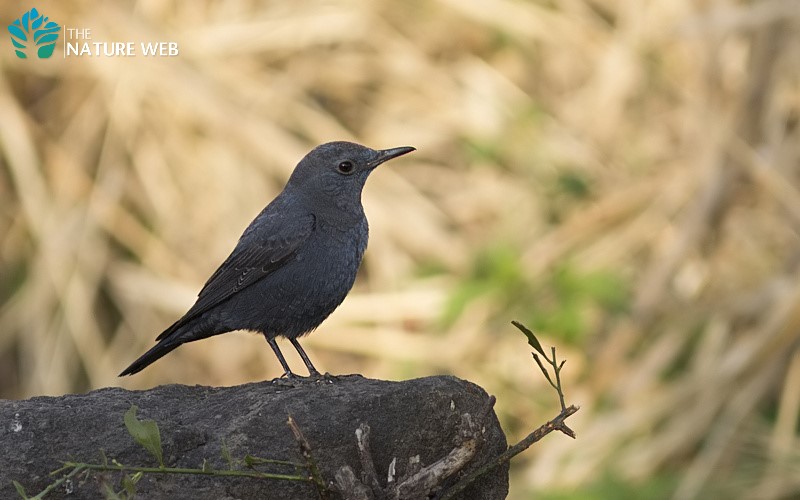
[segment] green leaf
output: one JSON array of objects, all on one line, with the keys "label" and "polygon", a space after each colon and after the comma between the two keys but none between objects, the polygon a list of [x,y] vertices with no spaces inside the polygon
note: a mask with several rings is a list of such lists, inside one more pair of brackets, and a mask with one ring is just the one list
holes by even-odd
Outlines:
[{"label": "green leaf", "polygon": [[512,324],[520,330],[527,337],[529,345],[547,359],[547,357],[541,345],[538,340],[535,336],[533,332],[526,327],[520,323],[516,321],[512,321]]},{"label": "green leaf", "polygon": [[119,494],[117,494],[109,484],[103,482],[103,487],[102,492],[105,500],[122,500]]},{"label": "green leaf", "polygon": [[17,492],[20,496],[22,498],[27,500],[30,497],[28,497],[24,487],[18,482],[14,480],[12,482]]},{"label": "green leaf", "polygon": [[204,458],[203,461],[201,468],[202,472],[206,473],[210,473],[213,472],[213,468],[206,458]]},{"label": "green leaf", "polygon": [[228,465],[229,470],[234,470],[234,460],[231,454],[226,442],[223,437],[221,441],[222,444],[221,449],[221,455]]},{"label": "green leaf", "polygon": [[[129,498],[133,498],[136,493],[136,488],[135,486],[137,479],[135,479],[130,475],[126,474],[122,479],[122,485],[128,497]],[[142,474],[140,472],[136,474]]]},{"label": "green leaf", "polygon": [[136,418],[137,406],[133,405],[124,415],[124,423],[129,433],[139,445],[143,447],[157,459],[160,466],[164,468],[163,455],[160,434],[158,427],[155,421],[151,420],[139,420]]}]

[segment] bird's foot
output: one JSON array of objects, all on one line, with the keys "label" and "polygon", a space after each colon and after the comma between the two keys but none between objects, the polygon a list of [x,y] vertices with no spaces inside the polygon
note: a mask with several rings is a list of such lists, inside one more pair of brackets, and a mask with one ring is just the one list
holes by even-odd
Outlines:
[{"label": "bird's foot", "polygon": [[297,387],[303,385],[307,378],[302,376],[297,375],[290,371],[286,371],[278,378],[273,379],[271,382],[274,385],[285,387]]},{"label": "bird's foot", "polygon": [[306,380],[317,383],[326,383],[330,384],[339,379],[338,377],[327,372],[324,374],[322,374],[316,370],[310,371],[309,377]]},{"label": "bird's foot", "polygon": [[334,375],[328,372],[324,373],[326,374],[319,375],[320,380],[324,381],[328,383],[332,383],[336,381],[340,380],[341,376]]},{"label": "bird's foot", "polygon": [[270,383],[275,386],[291,388],[299,387],[302,383],[297,383],[294,378],[290,379],[286,378],[282,376],[283,377],[276,378],[271,380]]},{"label": "bird's foot", "polygon": [[331,383],[343,381],[348,379],[357,378],[364,378],[363,375],[357,374],[349,374],[335,375],[328,372],[322,374],[317,374],[315,380],[321,383]]},{"label": "bird's foot", "polygon": [[322,374],[317,371],[313,371],[308,377],[299,375],[292,372],[285,372],[280,378],[272,379],[272,384],[285,387],[299,387],[310,384],[329,384],[349,378],[357,377],[362,378],[364,377],[358,374],[342,375],[334,375],[327,372]]},{"label": "bird's foot", "polygon": [[308,377],[299,375],[289,371],[284,373],[281,377],[272,380],[272,384],[287,387],[300,387],[309,384],[318,383],[328,381],[330,376],[328,374],[322,375],[319,373],[312,373]]}]

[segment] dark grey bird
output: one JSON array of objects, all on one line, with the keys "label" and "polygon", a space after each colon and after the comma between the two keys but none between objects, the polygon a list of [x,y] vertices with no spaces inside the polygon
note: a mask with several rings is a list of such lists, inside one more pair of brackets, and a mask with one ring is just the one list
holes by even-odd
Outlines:
[{"label": "dark grey bird", "polygon": [[280,362],[287,377],[295,377],[274,340],[278,336],[287,337],[301,357],[312,377],[320,376],[298,341],[299,337],[316,329],[341,303],[352,287],[368,241],[368,224],[361,201],[361,192],[369,175],[379,164],[416,150],[409,146],[377,151],[351,142],[332,142],[318,146],[306,155],[295,168],[282,192],[245,229],[232,253],[212,275],[201,290],[196,302],[185,315],[157,337],[158,343],[124,370],[119,376],[135,374],[182,344],[237,330],[247,330],[263,334]]}]

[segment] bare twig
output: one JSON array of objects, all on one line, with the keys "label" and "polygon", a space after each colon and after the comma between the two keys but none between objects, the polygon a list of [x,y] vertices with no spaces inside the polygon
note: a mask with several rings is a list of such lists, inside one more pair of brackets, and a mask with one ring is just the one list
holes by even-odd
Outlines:
[{"label": "bare twig", "polygon": [[370,487],[375,497],[379,499],[383,498],[384,494],[383,489],[380,485],[375,468],[370,449],[370,443],[369,439],[371,430],[367,424],[362,423],[355,432],[359,456],[362,467],[363,483]]},{"label": "bare twig", "polygon": [[300,451],[305,461],[310,474],[310,479],[316,486],[320,499],[325,500],[330,499],[330,494],[328,486],[323,479],[315,459],[314,459],[310,445],[295,421],[290,414],[287,419],[287,424],[290,428],[300,448]]},{"label": "bare twig", "polygon": [[388,498],[399,500],[424,498],[447,478],[463,468],[475,455],[480,443],[482,423],[474,424],[469,414],[462,414],[459,429],[459,434],[464,440],[446,456],[421,470],[393,488],[388,493]]},{"label": "bare twig", "polygon": [[335,475],[338,490],[346,500],[382,499],[399,500],[408,500],[424,498],[437,488],[444,480],[460,470],[473,459],[481,444],[484,426],[483,422],[487,413],[491,411],[494,401],[492,396],[476,424],[468,413],[462,414],[454,449],[444,457],[426,467],[421,467],[419,456],[409,457],[407,470],[399,480],[395,481],[394,463],[396,459],[392,461],[388,473],[387,487],[381,487],[377,477],[369,446],[369,425],[361,424],[355,432],[363,471],[362,482],[357,482],[352,470],[349,466],[343,466]]},{"label": "bare twig", "polygon": [[553,369],[555,378],[555,383],[542,362],[536,352],[532,352],[533,358],[548,382],[556,391],[559,397],[562,413],[566,408],[565,401],[561,383],[560,372],[567,360],[563,360],[558,364],[555,347],[551,347],[552,360],[548,357],[534,333],[520,322],[512,321],[511,323],[516,327],[527,337],[529,345],[542,356]]},{"label": "bare twig", "polygon": [[[408,458],[407,464],[405,470],[403,474],[397,481],[398,484],[403,482],[420,471],[422,467],[420,455],[415,455]],[[390,464],[390,475],[393,473],[392,468]],[[393,480],[387,484],[392,487]],[[394,458],[393,462],[397,460]]]},{"label": "bare twig", "polygon": [[[549,383],[557,392],[562,412],[556,417],[531,433],[518,443],[510,447],[503,453],[487,464],[467,475],[442,495],[442,500],[451,498],[462,491],[479,477],[509,461],[515,456],[522,452],[551,432],[557,430],[574,439],[576,437],[574,431],[565,424],[566,419],[580,409],[573,405],[566,407],[561,383],[560,373],[565,363],[565,359],[558,363],[555,347],[551,347],[551,353],[552,359],[547,356],[541,344],[532,331],[517,321],[512,321],[513,325],[519,329],[527,338],[529,345],[537,352],[532,352],[533,358]],[[555,382],[541,361],[540,356],[551,366],[554,372]]]},{"label": "bare twig", "polygon": [[345,500],[375,500],[372,491],[368,487],[358,480],[353,470],[350,466],[343,466],[334,474],[336,486],[339,492]]},{"label": "bare twig", "polygon": [[[477,425],[469,413],[462,414],[453,450],[441,459],[426,467],[421,467],[418,457],[410,457],[407,469],[401,478],[395,482],[394,459],[389,468],[386,488],[381,487],[371,454],[369,443],[370,427],[362,423],[355,432],[362,469],[362,480],[359,484],[350,466],[342,467],[336,474],[336,483],[340,492],[346,500],[382,499],[397,500],[424,498],[441,485],[444,480],[460,470],[473,459],[483,440],[484,424],[497,400],[491,395],[485,407],[478,415]],[[536,352],[531,354],[545,377],[558,394],[561,407],[560,414],[531,433],[518,443],[512,446],[485,465],[465,476],[443,494],[442,499],[452,498],[480,477],[506,463],[551,432],[557,430],[575,439],[575,432],[564,423],[567,418],[579,410],[574,404],[566,408],[562,387],[560,373],[566,361],[558,361],[555,347],[550,347],[551,357],[548,356],[533,332],[519,322],[511,322],[528,337],[528,342]],[[552,378],[541,359],[542,357],[554,371]]]},{"label": "bare twig", "polygon": [[575,433],[564,423],[567,418],[578,411],[578,407],[571,405],[563,410],[558,416],[540,427],[531,433],[518,443],[508,449],[489,463],[475,471],[467,475],[444,493],[440,500],[446,500],[452,498],[481,476],[509,461],[515,456],[522,452],[554,430],[558,430],[575,439]]}]

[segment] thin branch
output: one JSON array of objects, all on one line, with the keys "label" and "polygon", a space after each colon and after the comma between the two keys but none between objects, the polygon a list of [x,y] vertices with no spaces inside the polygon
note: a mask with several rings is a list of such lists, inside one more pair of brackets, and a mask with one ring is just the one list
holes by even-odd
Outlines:
[{"label": "thin branch", "polygon": [[[66,474],[56,481],[48,486],[34,497],[29,497],[30,500],[39,500],[43,499],[46,495],[53,491],[62,484],[66,481],[79,474],[83,471],[87,469],[86,464],[77,464],[73,470]],[[66,464],[62,469],[67,468]]]},{"label": "thin branch", "polygon": [[344,500],[376,500],[371,490],[358,479],[350,466],[342,466],[334,475],[335,479],[335,483],[340,494]]},{"label": "thin branch", "polygon": [[189,468],[149,467],[143,467],[119,465],[109,465],[66,462],[65,465],[71,467],[83,470],[91,470],[107,472],[139,472],[151,474],[179,474],[252,478],[257,479],[271,479],[307,482],[313,482],[311,478],[301,475],[293,475],[269,473],[255,471],[241,470]]},{"label": "thin branch", "polygon": [[385,498],[384,492],[379,482],[373,460],[371,455],[370,444],[370,436],[371,430],[368,424],[362,423],[355,432],[359,457],[362,466],[363,482],[370,487],[375,497],[379,499]]},{"label": "thin branch", "polygon": [[[531,353],[535,361],[542,372],[547,381],[549,382],[552,387],[557,388],[546,369],[540,360],[536,353]],[[547,357],[543,355],[543,356],[550,364],[550,360]]]},{"label": "thin branch", "polygon": [[326,500],[330,499],[330,493],[327,485],[323,479],[315,459],[312,454],[312,450],[309,444],[293,417],[289,415],[287,420],[287,424],[290,428],[300,448],[301,454],[305,460],[308,469],[310,473],[310,480],[316,485],[318,494],[322,500]]},{"label": "thin branch", "polygon": [[562,412],[566,409],[564,396],[563,393],[561,383],[560,373],[566,361],[567,360],[562,360],[560,364],[557,364],[556,351],[555,347],[552,347],[552,355],[553,357],[552,364],[555,374],[556,380],[556,384],[555,388],[558,394]]},{"label": "thin branch", "polygon": [[531,353],[535,361],[548,382],[556,391],[558,395],[562,411],[566,409],[564,396],[561,384],[560,372],[567,360],[562,360],[559,364],[557,361],[555,347],[551,347],[553,358],[552,360],[546,356],[542,355],[549,365],[553,368],[555,376],[555,383],[536,353]]},{"label": "thin branch", "polygon": [[292,466],[296,468],[305,468],[306,465],[291,461],[272,459],[262,458],[254,456],[247,454],[241,461],[248,467],[252,468],[256,465],[268,464],[277,465]]},{"label": "thin branch", "polygon": [[465,413],[461,417],[461,422],[459,426],[459,433],[461,437],[461,443],[444,457],[430,465],[422,468],[417,472],[399,484],[390,489],[388,497],[401,500],[424,498],[447,478],[462,469],[476,454],[481,442],[481,430],[483,423],[474,424],[469,414]]},{"label": "thin branch", "polygon": [[462,478],[459,482],[446,491],[440,500],[447,500],[452,498],[481,476],[509,461],[515,456],[521,453],[548,434],[555,430],[557,430],[575,439],[575,433],[564,423],[567,418],[578,411],[578,407],[571,405],[563,410],[558,416],[540,427],[531,433],[518,443],[509,448],[489,463]]}]

